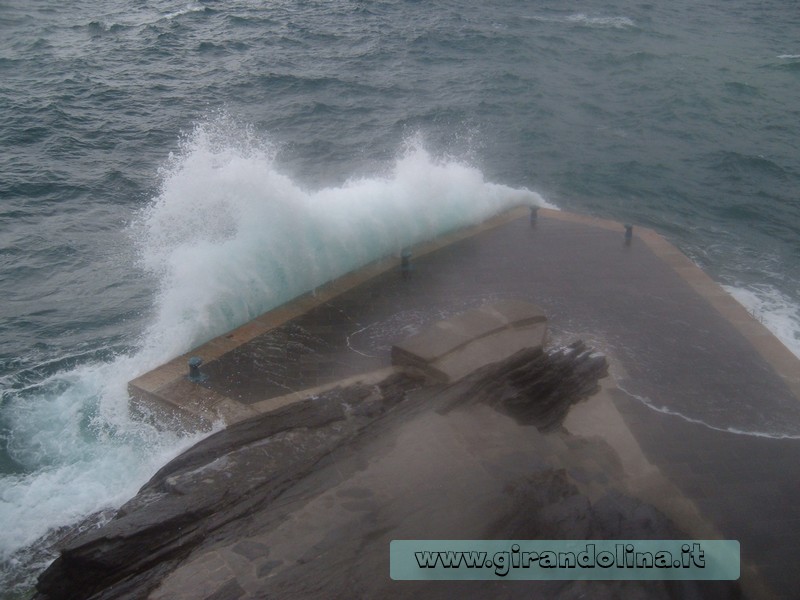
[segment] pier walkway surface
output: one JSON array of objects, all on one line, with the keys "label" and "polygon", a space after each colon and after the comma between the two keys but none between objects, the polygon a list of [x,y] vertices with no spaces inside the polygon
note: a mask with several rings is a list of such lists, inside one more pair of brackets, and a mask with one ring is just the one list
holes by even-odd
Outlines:
[{"label": "pier walkway surface", "polygon": [[[619,454],[629,489],[660,509],[694,537],[735,539],[741,542],[744,581],[754,595],[796,598],[800,580],[796,566],[800,551],[800,438],[800,399],[800,361],[739,304],[661,236],[637,227],[629,244],[619,223],[542,209],[533,227],[525,210],[508,213],[469,231],[412,250],[411,270],[402,274],[396,259],[374,264],[275,310],[130,383],[131,394],[138,407],[154,409],[161,419],[178,411],[184,421],[203,428],[219,417],[231,423],[278,407],[344,381],[377,380],[391,371],[391,347],[432,324],[494,301],[521,300],[539,305],[547,316],[552,346],[580,339],[607,356],[611,370],[598,397],[576,406],[563,425],[574,434],[603,437]],[[192,382],[185,377],[188,356],[201,356],[204,381]],[[578,465],[569,472],[574,481],[588,476]]]}]

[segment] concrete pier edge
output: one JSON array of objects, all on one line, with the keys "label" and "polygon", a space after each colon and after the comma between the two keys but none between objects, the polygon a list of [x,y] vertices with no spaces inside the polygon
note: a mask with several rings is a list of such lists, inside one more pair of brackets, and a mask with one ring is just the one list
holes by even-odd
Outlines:
[{"label": "concrete pier edge", "polygon": [[[400,268],[401,256],[392,256],[378,260],[323,285],[263,314],[235,329],[211,340],[130,381],[128,385],[131,409],[134,414],[148,418],[160,426],[181,429],[208,429],[221,421],[226,425],[271,410],[334,386],[343,382],[319,386],[246,405],[186,379],[188,358],[197,356],[207,363],[323,304],[351,289],[390,270]],[[644,242],[658,258],[668,265],[720,314],[735,327],[770,365],[800,402],[800,360],[742,305],[665,238],[651,229],[635,226],[632,243]],[[529,215],[529,207],[519,207],[495,216],[480,224],[464,228],[410,248],[414,257],[420,257],[480,233]],[[626,226],[616,221],[540,207],[538,211],[539,218],[571,222],[613,231],[619,231],[622,239]],[[376,373],[347,378],[347,383],[374,380]],[[388,374],[392,369],[381,369],[381,376]]]}]

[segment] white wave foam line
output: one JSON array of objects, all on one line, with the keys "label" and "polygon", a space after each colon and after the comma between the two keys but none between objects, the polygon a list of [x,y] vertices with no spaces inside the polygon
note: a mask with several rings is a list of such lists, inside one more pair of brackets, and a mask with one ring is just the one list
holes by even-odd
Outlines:
[{"label": "white wave foam line", "polygon": [[800,434],[783,434],[753,431],[746,431],[736,428],[731,427],[727,428],[715,426],[702,420],[690,417],[664,406],[658,407],[649,399],[643,396],[632,393],[626,389],[617,382],[615,382],[616,387],[621,391],[630,397],[638,401],[650,409],[660,413],[676,417],[690,423],[699,425],[715,431],[737,435],[741,435],[774,439],[800,439]]},{"label": "white wave foam line", "polygon": [[145,351],[157,364],[249,320],[278,305],[376,259],[401,252],[403,248],[461,227],[478,223],[499,212],[521,204],[550,206],[538,193],[486,182],[479,170],[457,162],[433,158],[418,142],[412,142],[387,176],[353,180],[342,186],[309,191],[279,172],[269,151],[256,146],[251,140],[231,140],[230,124],[211,123],[198,127],[167,171],[161,192],[144,214],[139,225],[143,264],[161,280],[155,318],[144,339]]},{"label": "white wave foam line", "polygon": [[777,56],[778,59],[787,60],[795,60],[800,59],[800,54],[785,54]]},{"label": "white wave foam line", "polygon": [[128,6],[125,11],[118,14],[111,14],[107,15],[100,20],[93,20],[92,22],[100,24],[104,30],[108,31],[115,26],[138,28],[157,24],[162,21],[169,21],[187,14],[205,11],[205,6],[198,4],[188,4],[183,8],[168,12],[160,13],[153,9],[145,9],[139,13],[131,13]]},{"label": "white wave foam line", "polygon": [[205,7],[201,5],[197,4],[188,4],[182,9],[164,14],[161,18],[165,20],[170,20],[183,15],[198,12],[205,12]]},{"label": "white wave foam line", "polygon": [[759,284],[747,287],[724,285],[722,287],[769,329],[796,357],[800,358],[800,305],[772,285]]},{"label": "white wave foam line", "polygon": [[589,27],[604,28],[616,28],[620,29],[627,28],[635,28],[636,24],[632,19],[622,16],[589,16],[584,13],[577,13],[571,15],[560,17],[532,16],[532,19],[544,22],[566,23]]},{"label": "white wave foam line", "polygon": [[597,27],[623,28],[636,27],[635,22],[629,18],[621,16],[605,17],[591,17],[581,13],[570,16],[566,18],[566,22]]}]

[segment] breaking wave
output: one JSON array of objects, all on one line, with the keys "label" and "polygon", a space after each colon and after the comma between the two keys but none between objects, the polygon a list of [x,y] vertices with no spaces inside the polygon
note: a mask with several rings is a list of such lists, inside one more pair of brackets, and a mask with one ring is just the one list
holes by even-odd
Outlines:
[{"label": "breaking wave", "polygon": [[15,465],[0,477],[0,588],[30,585],[29,580],[52,556],[44,536],[57,527],[79,523],[89,515],[124,503],[164,463],[200,439],[201,435],[161,431],[128,415],[127,382],[173,357],[280,304],[371,261],[400,251],[403,247],[485,219],[520,203],[550,206],[535,192],[487,182],[478,169],[453,160],[433,157],[417,138],[409,142],[385,175],[354,179],[341,186],[310,190],[279,171],[271,146],[256,139],[251,130],[222,117],[197,126],[162,170],[160,190],[130,227],[144,268],[159,282],[149,322],[132,352],[51,373],[36,382],[11,381],[2,393],[0,442]]}]

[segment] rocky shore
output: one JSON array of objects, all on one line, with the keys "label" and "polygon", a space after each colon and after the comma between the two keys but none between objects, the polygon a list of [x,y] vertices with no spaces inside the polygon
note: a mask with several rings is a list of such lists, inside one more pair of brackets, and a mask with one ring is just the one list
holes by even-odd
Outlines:
[{"label": "rocky shore", "polygon": [[295,598],[479,598],[580,598],[740,598],[739,586],[726,582],[403,582],[390,580],[387,562],[391,539],[679,539],[686,536],[658,510],[625,492],[620,459],[603,439],[571,435],[561,424],[575,402],[590,402],[607,370],[606,359],[579,343],[558,350],[527,349],[479,370],[453,384],[434,383],[400,372],[373,386],[357,385],[333,390],[241,422],[211,436],[163,467],[105,526],[70,541],[37,582],[40,600],[164,598],[176,599]]}]

